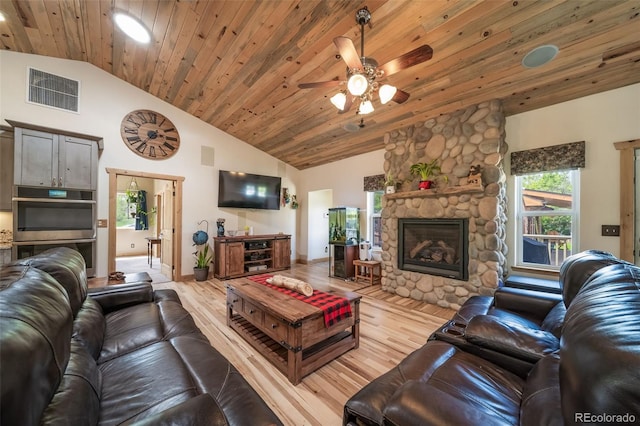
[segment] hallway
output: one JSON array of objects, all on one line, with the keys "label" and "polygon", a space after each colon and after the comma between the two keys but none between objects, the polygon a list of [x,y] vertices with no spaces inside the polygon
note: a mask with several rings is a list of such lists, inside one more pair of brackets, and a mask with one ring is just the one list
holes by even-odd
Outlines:
[{"label": "hallway", "polygon": [[160,272],[160,260],[157,256],[152,258],[152,268],[149,264],[147,255],[137,256],[120,257],[116,258],[116,270],[125,273],[125,274],[139,272],[144,272],[148,273],[152,280],[152,284],[162,283],[171,281],[169,277],[167,277]]}]

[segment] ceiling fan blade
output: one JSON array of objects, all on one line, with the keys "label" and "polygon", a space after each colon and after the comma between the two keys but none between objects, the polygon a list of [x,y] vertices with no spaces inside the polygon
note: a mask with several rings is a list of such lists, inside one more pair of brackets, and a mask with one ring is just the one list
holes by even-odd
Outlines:
[{"label": "ceiling fan blade", "polygon": [[384,72],[383,76],[388,76],[402,70],[426,61],[432,58],[433,52],[432,48],[427,45],[423,45],[396,58],[378,67],[378,70],[382,70]]},{"label": "ceiling fan blade", "polygon": [[340,36],[335,38],[333,40],[342,58],[350,69],[363,69],[363,66],[361,60],[353,43],[352,40],[347,37]]},{"label": "ceiling fan blade", "polygon": [[344,81],[336,80],[332,80],[328,81],[320,82],[304,83],[297,84],[300,89],[317,88],[326,88],[340,86],[338,85],[344,84]]},{"label": "ceiling fan blade", "polygon": [[339,114],[343,114],[349,111],[353,103],[355,97],[353,96],[347,96],[345,104],[343,109],[338,111]]},{"label": "ceiling fan blade", "polygon": [[406,92],[399,89],[398,88],[395,94],[391,100],[399,104],[403,103],[409,99],[410,94]]}]

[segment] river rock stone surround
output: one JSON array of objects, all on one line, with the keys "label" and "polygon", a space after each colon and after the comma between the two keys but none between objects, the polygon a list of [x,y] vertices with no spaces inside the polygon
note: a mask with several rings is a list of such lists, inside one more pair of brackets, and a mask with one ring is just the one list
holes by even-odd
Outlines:
[{"label": "river rock stone surround", "polygon": [[[505,242],[506,210],[506,193],[503,159],[508,147],[505,142],[505,119],[500,101],[495,100],[477,105],[453,113],[429,119],[421,123],[385,134],[384,171],[401,182],[396,193],[384,197],[382,213],[382,290],[440,306],[457,310],[471,295],[492,295],[506,273],[506,255],[508,250]],[[469,280],[464,281],[398,269],[398,218],[469,218]],[[413,163],[430,161],[435,158],[439,159],[441,171],[448,179],[438,179],[434,190],[417,191],[419,179],[410,175],[409,168]],[[478,165],[482,167],[482,187],[468,185],[467,180],[471,167]]]}]

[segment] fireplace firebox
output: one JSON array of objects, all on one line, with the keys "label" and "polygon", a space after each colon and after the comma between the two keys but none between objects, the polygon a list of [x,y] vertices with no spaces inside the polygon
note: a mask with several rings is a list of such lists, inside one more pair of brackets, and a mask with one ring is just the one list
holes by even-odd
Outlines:
[{"label": "fireplace firebox", "polygon": [[436,219],[414,218],[398,218],[398,269],[468,281],[468,219]]}]

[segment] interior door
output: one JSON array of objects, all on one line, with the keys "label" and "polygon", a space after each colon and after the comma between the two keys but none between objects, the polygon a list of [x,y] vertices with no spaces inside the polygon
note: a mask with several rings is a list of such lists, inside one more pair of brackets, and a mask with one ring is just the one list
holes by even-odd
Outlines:
[{"label": "interior door", "polygon": [[168,182],[165,186],[161,193],[160,215],[161,239],[161,253],[160,257],[161,265],[161,273],[172,280],[175,280],[173,264],[174,265],[173,253],[174,223],[173,213],[174,193],[173,182]]}]

